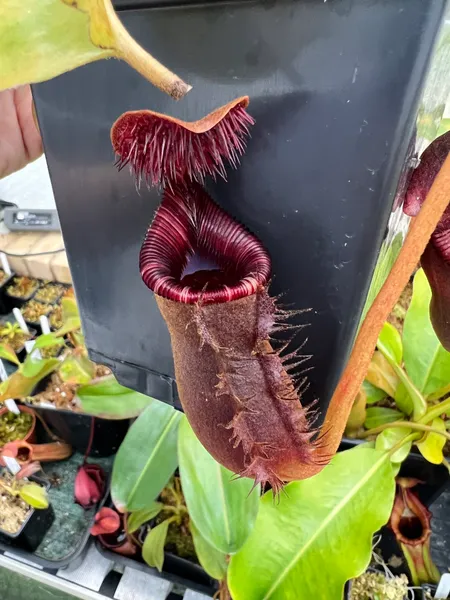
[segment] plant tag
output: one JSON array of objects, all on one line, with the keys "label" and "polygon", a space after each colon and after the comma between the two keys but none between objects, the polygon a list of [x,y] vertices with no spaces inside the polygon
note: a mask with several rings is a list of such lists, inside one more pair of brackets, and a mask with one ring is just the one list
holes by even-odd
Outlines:
[{"label": "plant tag", "polygon": [[4,252],[0,252],[0,259],[2,267],[5,273],[9,276],[13,273],[12,272],[6,255]]},{"label": "plant tag", "polygon": [[21,469],[21,465],[17,462],[15,458],[6,456],[2,456],[2,458],[6,466],[11,473],[12,475],[16,475]]},{"label": "plant tag", "polygon": [[449,597],[450,593],[450,573],[446,573],[448,574],[443,574],[438,585],[434,599],[444,599]]},{"label": "plant tag", "polygon": [[15,318],[21,329],[24,333],[29,333],[29,330],[27,325],[19,308],[15,307],[14,309],[13,307],[13,313]]},{"label": "plant tag", "polygon": [[43,335],[50,334],[51,332],[49,324],[49,321],[46,315],[41,315],[39,320],[40,322],[41,327]]},{"label": "plant tag", "polygon": [[4,380],[5,382],[8,377],[3,361],[3,360],[0,359],[0,379],[3,383]]},{"label": "plant tag", "polygon": [[16,403],[13,399],[6,399],[5,401],[5,405],[8,409],[10,411],[14,413],[15,414],[20,414],[20,411]]},{"label": "plant tag", "polygon": [[[30,355],[33,351],[34,346],[35,344],[35,340],[30,340],[25,342],[25,348],[28,355]],[[33,354],[33,357],[39,360],[43,359],[39,349],[36,349]]]}]

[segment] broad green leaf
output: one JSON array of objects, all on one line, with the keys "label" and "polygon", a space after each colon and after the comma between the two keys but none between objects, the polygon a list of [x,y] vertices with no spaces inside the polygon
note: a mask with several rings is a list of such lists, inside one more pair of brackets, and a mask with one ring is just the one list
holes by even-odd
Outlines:
[{"label": "broad green leaf", "polygon": [[5,359],[18,365],[20,364],[20,362],[13,348],[8,344],[0,344],[0,357],[1,359]]},{"label": "broad green leaf", "polygon": [[377,343],[377,347],[381,350],[383,354],[390,362],[394,362],[401,366],[403,354],[402,340],[399,333],[395,327],[388,322],[385,322],[379,336]]},{"label": "broad green leaf", "polygon": [[363,426],[367,429],[372,429],[391,422],[397,421],[402,419],[404,415],[400,412],[394,409],[389,408],[385,407],[369,407],[366,412],[366,418]]},{"label": "broad green leaf", "polygon": [[113,419],[122,419],[135,417],[142,413],[145,409],[154,400],[150,397],[125,387],[118,383],[113,374],[90,382],[89,384],[81,386],[77,391],[77,396],[85,413],[104,418]]},{"label": "broad green leaf", "polygon": [[31,506],[36,509],[45,509],[49,507],[49,502],[47,492],[45,488],[34,482],[31,482],[24,485],[19,488],[19,495],[25,502]]},{"label": "broad green leaf", "polygon": [[[81,321],[75,297],[73,296],[66,296],[61,300],[62,312],[62,316],[63,324],[61,328],[54,333],[55,336],[60,337],[72,332],[75,332],[81,329]],[[60,0],[50,0],[53,1],[62,1]]]},{"label": "broad green leaf", "polygon": [[[419,441],[416,443],[419,450],[426,460],[433,464],[438,464],[442,463],[444,457],[443,453],[443,449],[448,439],[444,436],[434,432],[430,432],[425,434],[423,441]],[[439,417],[437,417],[429,424],[434,428],[444,432],[446,432],[446,423]]]},{"label": "broad green leaf", "polygon": [[145,509],[152,505],[173,474],[178,465],[177,450],[178,426],[182,415],[167,404],[154,400],[145,410],[133,424],[128,432],[117,453],[113,467],[111,487],[111,495],[116,508],[122,512],[130,512]]},{"label": "broad green leaf", "polygon": [[450,118],[446,118],[442,119],[437,133],[437,137],[438,137],[449,131],[450,131]]},{"label": "broad green leaf", "polygon": [[406,370],[410,378],[420,392],[426,397],[449,383],[450,373],[450,353],[445,350],[440,343],[431,324],[429,313],[429,306],[431,298],[431,290],[424,272],[420,268],[414,278],[412,300],[404,321],[403,337],[404,351],[404,362]]},{"label": "broad green leaf", "polygon": [[64,341],[61,337],[57,337],[52,333],[48,334],[40,335],[35,341],[33,348],[33,350],[38,349],[56,346],[61,346],[66,345]]},{"label": "broad green leaf", "polygon": [[142,557],[147,564],[151,567],[156,567],[161,573],[164,561],[164,546],[166,541],[168,529],[170,523],[170,519],[166,519],[150,530],[145,539],[142,549]]},{"label": "broad green leaf", "polygon": [[96,368],[94,363],[89,358],[83,354],[75,354],[75,352],[68,355],[61,364],[59,371],[59,375],[64,382],[74,384],[86,384],[90,382],[94,376]]},{"label": "broad green leaf", "polygon": [[394,399],[397,406],[400,411],[409,416],[413,414],[414,407],[413,403],[406,387],[401,381],[397,387]]},{"label": "broad green leaf", "polygon": [[396,390],[399,383],[399,378],[390,364],[380,351],[375,351],[372,358],[368,371],[366,375],[366,380],[374,386],[382,390],[391,397],[395,397]]},{"label": "broad green leaf", "polygon": [[163,504],[155,501],[146,509],[134,512],[129,515],[127,522],[127,529],[128,533],[133,533],[138,530],[141,526],[157,516],[163,508]]},{"label": "broad green leaf", "polygon": [[[391,449],[395,446],[411,433],[411,429],[396,427],[398,428],[390,428],[386,429],[379,434],[376,439],[376,449],[382,451],[387,451]],[[391,461],[394,463],[401,463],[408,455],[411,449],[412,444],[411,440],[403,445],[391,455]]]},{"label": "broad green leaf", "polygon": [[[37,384],[45,377],[54,371],[60,364],[59,359],[45,359],[34,361],[27,357],[26,362],[29,361],[28,367],[28,371],[35,374],[26,378],[22,370],[25,363],[21,365],[19,369],[9,376],[7,380],[0,385],[0,401],[10,398],[17,399],[24,398],[32,394]],[[33,362],[33,366],[30,364]]]},{"label": "broad green leaf", "polygon": [[20,370],[23,376],[29,378],[33,378],[39,375],[42,371],[46,369],[48,365],[56,365],[61,362],[57,359],[53,358],[49,359],[37,359],[32,356],[28,355],[23,364],[21,365]]},{"label": "broad green leaf", "polygon": [[365,392],[366,396],[366,404],[373,404],[380,401],[386,397],[386,393],[381,389],[374,386],[369,381],[365,380],[363,383],[363,388]]},{"label": "broad green leaf", "polygon": [[259,507],[260,485],[251,493],[254,482],[246,477],[232,481],[233,473],[218,463],[206,450],[198,440],[188,422],[184,416],[180,425],[178,446],[179,466],[183,491],[186,503],[191,519],[206,541],[218,550],[226,554],[231,554],[238,551],[252,531]]},{"label": "broad green leaf", "polygon": [[[379,350],[390,365],[401,383],[402,383],[410,399],[413,406],[413,415],[415,421],[423,417],[427,409],[427,404],[424,398],[420,392],[416,387],[402,367],[398,364],[391,348],[387,347],[379,338],[377,345]],[[394,398],[397,394],[397,390],[394,396]]]},{"label": "broad green leaf", "polygon": [[388,455],[368,448],[356,448],[337,454],[326,468],[312,478],[286,485],[286,496],[282,495],[279,503],[273,501],[272,492],[267,492],[263,497],[254,529],[242,549],[231,558],[228,573],[228,584],[234,600],[310,600],[314,599],[341,600],[345,582],[363,573],[369,564],[372,550],[372,535],[388,520],[394,499],[395,483]]},{"label": "broad green leaf", "polygon": [[191,532],[198,560],[203,568],[209,576],[219,581],[225,579],[227,570],[227,555],[221,552],[212,546],[205,540],[191,520],[190,525]]},{"label": "broad green leaf", "polygon": [[402,232],[398,232],[392,240],[386,239],[382,245],[374,272],[360,321],[361,324],[374,300],[385,281],[401,249],[403,242],[403,236]]},{"label": "broad green leaf", "polygon": [[34,83],[47,80],[85,64],[104,58],[115,57],[123,59],[161,89],[178,99],[188,92],[190,88],[143,50],[129,35],[115,13],[110,0],[3,0],[0,4],[0,89],[5,89],[28,83]]}]

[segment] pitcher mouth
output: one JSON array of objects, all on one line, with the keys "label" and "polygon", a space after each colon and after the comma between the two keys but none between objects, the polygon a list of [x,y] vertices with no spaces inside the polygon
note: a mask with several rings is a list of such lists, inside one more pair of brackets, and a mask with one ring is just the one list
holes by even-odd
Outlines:
[{"label": "pitcher mouth", "polygon": [[[218,206],[197,182],[182,182],[165,190],[163,200],[147,233],[140,254],[140,270],[143,281],[155,294],[174,301],[189,304],[200,302],[204,304],[227,302],[252,295],[269,281],[271,270],[270,257],[259,240]],[[194,257],[198,262],[206,261],[208,266],[189,273],[189,265]]]}]

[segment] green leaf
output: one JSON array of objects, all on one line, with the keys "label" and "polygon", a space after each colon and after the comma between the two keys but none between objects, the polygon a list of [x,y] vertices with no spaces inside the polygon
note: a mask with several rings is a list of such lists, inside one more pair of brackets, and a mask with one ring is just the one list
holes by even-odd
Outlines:
[{"label": "green leaf", "polygon": [[61,328],[54,333],[54,335],[60,337],[70,333],[75,332],[81,329],[81,321],[75,297],[71,296],[66,296],[61,300],[62,312],[62,316],[63,324]]},{"label": "green leaf", "polygon": [[[377,347],[388,362],[394,371],[400,381],[404,386],[409,396],[413,406],[413,415],[415,421],[423,417],[427,410],[427,404],[423,396],[410,379],[407,374],[397,362],[397,357],[392,348],[385,344],[383,340],[379,338],[377,343]],[[393,396],[397,396],[397,390]],[[402,407],[406,407],[404,403]]]},{"label": "green leaf", "polygon": [[402,361],[403,353],[402,341],[399,333],[395,327],[388,322],[385,322],[378,338],[377,346],[382,352],[384,356],[388,359],[391,364],[394,363],[401,365]]},{"label": "green leaf", "polygon": [[366,419],[363,426],[367,429],[372,429],[391,422],[397,421],[402,419],[403,414],[397,410],[385,407],[369,407],[366,412]]},{"label": "green leaf", "polygon": [[188,422],[185,416],[180,425],[178,446],[179,466],[184,496],[189,513],[194,524],[208,543],[223,553],[230,554],[237,552],[251,533],[258,512],[260,489],[259,485],[250,495],[254,482],[246,477],[232,481],[233,473],[218,463],[206,450],[198,440]]},{"label": "green leaf", "polygon": [[148,405],[154,400],[150,397],[125,387],[118,383],[113,374],[93,381],[88,384],[80,387],[77,391],[77,396],[85,413],[104,418],[113,419],[122,419],[135,417],[142,413]]},{"label": "green leaf", "polygon": [[190,523],[190,528],[198,560],[203,568],[210,577],[220,581],[225,579],[227,570],[227,555],[221,552],[212,546],[205,540],[191,520]]},{"label": "green leaf", "polygon": [[95,374],[96,366],[88,357],[83,354],[76,354],[73,352],[66,357],[59,368],[59,375],[64,382],[72,384],[86,384],[91,381]]},{"label": "green leaf", "polygon": [[413,403],[406,387],[404,383],[400,382],[396,390],[394,398],[396,404],[399,410],[410,417],[413,413],[414,408]]},{"label": "green leaf", "polygon": [[116,508],[122,512],[130,512],[145,509],[152,505],[173,474],[178,465],[177,450],[178,426],[182,415],[167,404],[154,400],[132,425],[117,453],[113,467],[111,490],[111,495]]},{"label": "green leaf", "polygon": [[[26,361],[5,381],[0,385],[0,401],[8,398],[21,399],[26,397],[32,394],[37,384],[45,377],[54,371],[60,365],[60,361],[54,358],[50,359],[34,360],[30,357],[27,357]],[[24,375],[23,370],[33,374],[28,377]]]},{"label": "green leaf", "polygon": [[[427,432],[424,437],[423,440],[416,443],[419,450],[426,460],[433,464],[438,464],[442,463],[444,457],[443,453],[443,449],[447,441],[446,437],[433,432]],[[434,428],[444,432],[446,432],[446,424],[439,416],[432,421],[430,425]]]},{"label": "green leaf", "polygon": [[393,239],[386,239],[383,243],[379,255],[372,279],[360,321],[360,325],[362,323],[370,307],[385,281],[401,249],[403,242],[403,236],[402,232],[398,232]]},{"label": "green leaf", "polygon": [[24,485],[19,488],[19,495],[25,502],[31,506],[36,509],[45,509],[49,507],[49,502],[47,492],[45,488],[36,483],[32,482]]},{"label": "green leaf", "polygon": [[0,357],[1,359],[5,359],[18,365],[20,364],[20,362],[13,348],[8,344],[0,344]]},{"label": "green leaf", "polygon": [[189,91],[190,87],[160,64],[135,42],[128,33],[115,13],[110,0],[3,0],[0,4],[0,89],[11,88],[22,84],[41,82],[78,67],[103,58],[116,57],[126,61],[145,77],[174,98],[179,99]]},{"label": "green leaf", "polygon": [[138,511],[134,512],[130,514],[127,523],[127,529],[128,533],[133,533],[138,530],[141,526],[157,516],[160,512],[164,505],[159,502],[153,502],[148,508]]},{"label": "green leaf", "polygon": [[399,378],[388,361],[380,351],[375,351],[372,357],[366,376],[366,380],[374,386],[384,391],[386,395],[393,397],[395,396],[397,388],[399,384]]},{"label": "green leaf", "polygon": [[[391,449],[403,439],[411,433],[411,430],[406,428],[388,428],[381,432],[376,439],[376,449],[382,451],[387,451]],[[411,440],[402,446],[390,456],[393,463],[401,463],[408,455],[411,449],[412,444]]]},{"label": "green leaf", "polygon": [[35,341],[33,348],[33,350],[38,349],[56,346],[62,346],[66,344],[63,339],[59,337],[56,337],[54,333],[50,333],[48,334],[40,335]]},{"label": "green leaf", "polygon": [[449,383],[450,365],[450,353],[445,350],[440,343],[431,324],[429,313],[429,306],[431,298],[431,290],[424,272],[420,268],[414,278],[412,300],[404,321],[403,337],[404,349],[404,362],[406,370],[410,378],[420,392],[426,397]]},{"label": "green leaf", "polygon": [[366,394],[366,403],[370,405],[380,401],[386,397],[386,393],[381,389],[374,386],[369,381],[365,380],[363,383],[363,387]]},{"label": "green leaf", "polygon": [[166,541],[168,529],[171,520],[169,519],[163,521],[155,527],[150,530],[145,539],[142,549],[142,557],[147,564],[151,567],[156,567],[161,573],[164,561],[164,546]]},{"label": "green leaf", "polygon": [[388,520],[394,499],[395,483],[388,455],[368,448],[356,448],[336,454],[329,466],[312,478],[286,485],[286,497],[282,495],[279,503],[274,502],[271,491],[263,496],[256,524],[251,535],[239,553],[231,557],[228,573],[228,584],[234,600],[306,600],[319,599],[336,600],[342,598],[345,581],[362,574],[369,564],[372,550],[372,535]]}]

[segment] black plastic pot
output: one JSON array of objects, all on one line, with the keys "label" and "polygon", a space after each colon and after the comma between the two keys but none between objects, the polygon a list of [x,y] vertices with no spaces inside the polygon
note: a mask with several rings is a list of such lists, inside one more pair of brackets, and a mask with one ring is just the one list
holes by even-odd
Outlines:
[{"label": "black plastic pot", "polygon": [[[40,321],[31,321],[27,319],[26,320],[24,316],[25,321],[29,328],[32,328],[36,330],[38,336],[42,334],[42,330],[41,326]],[[49,304],[45,304],[47,306],[51,307],[53,305]],[[50,314],[51,310],[46,315],[44,316],[48,316]],[[39,302],[39,304],[44,304],[44,303]],[[24,305],[22,305],[23,309]]]},{"label": "black plastic pot", "polygon": [[38,286],[28,297],[24,298],[14,296],[10,294],[7,290],[8,285],[12,282],[10,280],[5,289],[4,295],[5,301],[5,308],[6,308],[5,312],[10,312],[14,307],[21,308],[27,302],[32,299],[39,288],[40,284]]},{"label": "black plastic pot", "polygon": [[[14,534],[10,534],[0,529],[0,541],[6,544],[21,548],[29,552],[34,552],[41,542],[44,536],[52,524],[54,519],[54,513],[51,505],[46,509],[32,509],[29,515],[22,525],[21,529]],[[29,479],[44,486],[48,490],[50,485],[47,481],[34,476]]]},{"label": "black plastic pot", "polygon": [[[53,306],[55,306],[60,303],[61,300],[67,288],[62,284],[57,284],[55,285],[59,285],[63,288],[62,289],[59,295],[52,301],[43,301],[36,297],[35,299],[40,302],[46,304]],[[43,285],[39,288],[42,289],[46,289],[44,288],[48,286],[47,285]],[[38,295],[38,289],[35,294]]]},{"label": "black plastic pot", "polygon": [[70,411],[28,404],[32,408],[44,418],[46,422],[55,433],[80,453],[86,453],[89,443],[92,419],[95,418],[93,440],[89,456],[93,457],[106,457],[115,454],[120,446],[129,428],[130,419],[116,420],[104,419]]},{"label": "black plastic pot", "polygon": [[164,553],[164,562],[161,574],[158,570],[148,566],[139,556],[133,558],[121,555],[105,548],[96,538],[96,548],[102,555],[115,563],[145,572],[157,577],[167,579],[175,583],[200,592],[211,597],[218,589],[217,582],[208,576],[201,566],[192,562],[167,552]]},{"label": "black plastic pot", "polygon": [[[420,453],[412,450],[401,466],[399,476],[415,478],[422,482],[415,488],[422,503],[426,506],[430,506],[443,492],[449,484],[450,480],[448,470],[442,465],[434,465],[425,460]],[[349,449],[367,441],[343,438],[339,450],[341,451]]]}]

